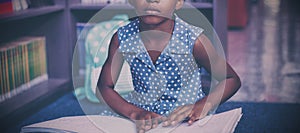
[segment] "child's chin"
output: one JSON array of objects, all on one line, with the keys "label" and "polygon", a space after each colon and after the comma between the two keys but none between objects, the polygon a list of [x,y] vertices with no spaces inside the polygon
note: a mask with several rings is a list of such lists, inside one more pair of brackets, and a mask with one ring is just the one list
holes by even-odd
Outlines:
[{"label": "child's chin", "polygon": [[159,24],[164,21],[170,19],[165,17],[153,15],[144,15],[146,16],[141,16],[141,20],[146,24],[154,25]]}]

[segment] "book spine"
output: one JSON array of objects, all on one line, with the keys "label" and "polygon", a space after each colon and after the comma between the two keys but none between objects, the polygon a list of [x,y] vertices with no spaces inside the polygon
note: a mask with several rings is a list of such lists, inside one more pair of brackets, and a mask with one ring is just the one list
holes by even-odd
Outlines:
[{"label": "book spine", "polygon": [[[8,49],[7,52],[8,64],[7,65],[8,69],[7,67],[8,73],[8,78],[6,78],[10,81],[8,81],[9,87],[7,88],[7,92],[5,93],[7,93],[10,94],[9,93],[12,89],[13,88],[12,81],[13,80],[12,77],[12,66],[11,68],[12,64],[12,58],[11,53],[12,53],[11,49]],[[9,94],[8,96],[7,94],[8,98],[9,98]]]},{"label": "book spine", "polygon": [[20,80],[20,85],[24,84],[25,83],[24,76],[24,70],[23,55],[24,55],[23,52],[23,46],[21,45],[17,46],[19,47],[18,51],[19,49],[19,58],[20,56],[19,61],[19,65],[20,73],[19,71],[20,76],[19,74]]},{"label": "book spine", "polygon": [[32,60],[32,76],[31,80],[35,78],[37,76],[36,67],[37,63],[35,62],[37,62],[36,55],[36,50],[37,40],[32,40],[32,58],[31,56]]},{"label": "book spine", "polygon": [[16,48],[16,56],[15,54],[16,58],[15,62],[16,66],[15,68],[16,70],[16,85],[17,87],[21,85],[21,81],[20,76],[21,78],[20,73],[20,60],[19,62],[20,58],[19,47],[18,45]]},{"label": "book spine", "polygon": [[5,51],[2,51],[1,54],[2,66],[2,70],[1,68],[3,81],[2,87],[3,87],[1,91],[2,93],[2,99],[6,98],[4,96],[4,95],[6,91],[6,80],[7,82],[6,77],[6,64],[5,55]]},{"label": "book spine", "polygon": [[20,93],[25,90],[29,89],[34,86],[48,79],[47,69],[45,41],[45,37],[33,37],[20,40],[18,40],[11,44],[9,43],[8,47],[0,48],[0,66],[1,70],[0,75],[0,102],[1,102]]},{"label": "book spine", "polygon": [[39,71],[39,75],[47,74],[46,73],[44,69],[46,62],[45,64],[46,59],[45,58],[45,54],[46,52],[44,48],[45,46],[45,38],[41,38],[41,40],[38,46],[38,53],[39,57],[38,55],[39,59],[38,58],[39,62],[38,67]]},{"label": "book spine", "polygon": [[12,0],[13,7],[13,11],[20,11],[22,9],[21,4],[19,0]]},{"label": "book spine", "polygon": [[47,61],[46,54],[47,56],[46,49],[46,42],[45,37],[42,44],[42,52],[41,50],[42,56],[42,63],[43,61],[42,66],[42,74],[47,74]]},{"label": "book spine", "polygon": [[28,9],[28,5],[26,0],[19,0],[20,4],[21,4],[22,10]]},{"label": "book spine", "polygon": [[42,42],[41,38],[39,38],[35,46],[35,57],[36,55],[35,62],[35,70],[36,74],[35,75],[36,77],[41,75],[40,72],[40,61],[39,46],[40,46]]},{"label": "book spine", "polygon": [[37,58],[36,51],[36,47],[38,43],[38,40],[33,40],[32,43],[32,76],[31,80],[35,78],[36,78],[37,74]]},{"label": "book spine", "polygon": [[39,47],[41,44],[41,38],[39,38],[36,45],[35,46],[35,54],[36,58],[35,59],[35,68],[36,76],[40,76],[41,75],[40,72],[40,60]]},{"label": "book spine", "polygon": [[28,83],[30,81],[29,78],[29,73],[28,69],[29,71],[28,58],[28,49],[27,51],[28,47],[27,49],[28,46],[27,45],[23,45],[23,52],[24,56],[22,57],[24,57],[23,62],[24,68],[23,66],[24,72],[24,80],[25,82],[23,83]]},{"label": "book spine", "polygon": [[3,64],[2,56],[2,52],[0,49],[0,90],[1,88],[0,93],[0,100],[4,98],[2,97],[4,93],[3,91],[4,87],[3,84],[4,86],[3,80],[4,82],[3,73],[3,69],[4,71],[3,67],[2,63]]},{"label": "book spine", "polygon": [[[7,53],[6,49],[3,53],[4,65],[4,78],[5,80],[4,85],[4,89],[3,94],[5,94],[8,90],[9,86],[9,81],[6,79],[9,79],[8,74],[8,64],[7,57]],[[6,98],[5,95],[4,96],[4,98]]]},{"label": "book spine", "polygon": [[[9,79],[8,74],[8,64],[7,51],[4,51],[4,61],[5,61],[4,65],[5,79],[6,79],[4,84],[5,85],[4,92],[5,93],[8,91],[9,87],[9,81],[7,79]],[[4,98],[6,98],[5,95]]]},{"label": "book spine", "polygon": [[[12,58],[11,63],[12,79],[11,83],[12,81],[12,87],[9,93],[13,93],[15,92],[16,84],[16,75],[15,66],[16,68],[15,62],[16,58],[15,57],[15,47],[13,48],[11,48],[11,60]],[[11,98],[11,94],[10,95]]]},{"label": "book spine", "polygon": [[5,0],[7,1],[0,2],[0,14],[5,14],[13,12],[13,5],[11,0]]},{"label": "book spine", "polygon": [[3,51],[2,50],[1,55],[2,65],[1,63],[2,69],[1,68],[2,72],[2,88],[1,93],[2,91],[1,99],[5,99],[5,96],[4,95],[6,91],[6,61],[4,60],[5,58],[5,51]]},{"label": "book spine", "polygon": [[14,64],[15,74],[15,86],[16,88],[20,86],[20,74],[19,70],[20,72],[19,65],[19,47],[18,46],[14,48],[15,53],[14,56],[14,62],[15,66]]},{"label": "book spine", "polygon": [[27,48],[29,49],[27,49],[28,53],[28,67],[29,81],[33,79],[34,77],[34,71],[33,73],[34,68],[32,67],[34,67],[33,60],[34,56],[33,58],[33,41],[30,41]]}]

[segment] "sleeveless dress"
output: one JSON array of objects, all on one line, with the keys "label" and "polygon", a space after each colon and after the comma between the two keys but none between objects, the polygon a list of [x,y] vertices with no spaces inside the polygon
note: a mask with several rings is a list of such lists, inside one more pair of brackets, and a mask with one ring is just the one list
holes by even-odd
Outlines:
[{"label": "sleeveless dress", "polygon": [[[176,107],[188,104],[192,104],[205,96],[201,86],[200,68],[198,66],[192,54],[195,41],[199,35],[203,33],[203,29],[198,27],[193,26],[185,22],[175,15],[175,26],[170,40],[159,56],[155,63],[153,63],[139,35],[139,19],[132,20],[129,24],[118,29],[117,33],[119,38],[119,50],[128,64],[130,65],[130,68],[134,90],[126,96],[122,97],[133,104],[146,110],[154,112],[163,115],[167,115],[175,109]],[[116,113],[107,113],[110,111],[106,111],[101,115],[111,115]]]}]

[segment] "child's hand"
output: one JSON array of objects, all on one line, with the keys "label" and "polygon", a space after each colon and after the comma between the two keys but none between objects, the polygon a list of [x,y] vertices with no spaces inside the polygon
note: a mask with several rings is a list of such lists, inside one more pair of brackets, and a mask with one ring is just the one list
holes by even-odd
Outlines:
[{"label": "child's hand", "polygon": [[135,112],[130,115],[130,119],[131,119],[135,122],[137,131],[139,133],[143,133],[149,130],[157,127],[160,122],[161,124],[162,120],[162,116],[160,116],[160,115],[153,112],[148,111],[144,110],[143,111]]},{"label": "child's hand", "polygon": [[186,119],[188,119],[188,124],[191,125],[197,120],[201,119],[201,118],[205,117],[211,108],[211,106],[209,103],[208,105],[205,109],[204,106],[204,104],[199,104],[195,103],[197,104],[192,104],[181,106],[177,108],[164,120],[163,125],[164,126],[174,126],[183,121]]}]

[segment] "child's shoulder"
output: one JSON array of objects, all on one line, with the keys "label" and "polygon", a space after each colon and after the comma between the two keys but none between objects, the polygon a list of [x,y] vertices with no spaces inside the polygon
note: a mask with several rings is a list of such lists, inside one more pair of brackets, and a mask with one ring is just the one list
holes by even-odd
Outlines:
[{"label": "child's shoulder", "polygon": [[182,19],[176,15],[175,18],[176,25],[175,27],[176,29],[174,30],[184,31],[188,31],[190,33],[194,33],[191,35],[195,35],[197,36],[204,32],[204,29],[202,27],[198,27],[187,22]]},{"label": "child's shoulder", "polygon": [[120,39],[126,38],[132,35],[135,35],[138,31],[139,30],[138,25],[139,23],[138,18],[135,18],[133,19],[127,24],[121,27],[119,27],[117,33],[118,31],[118,35]]}]

